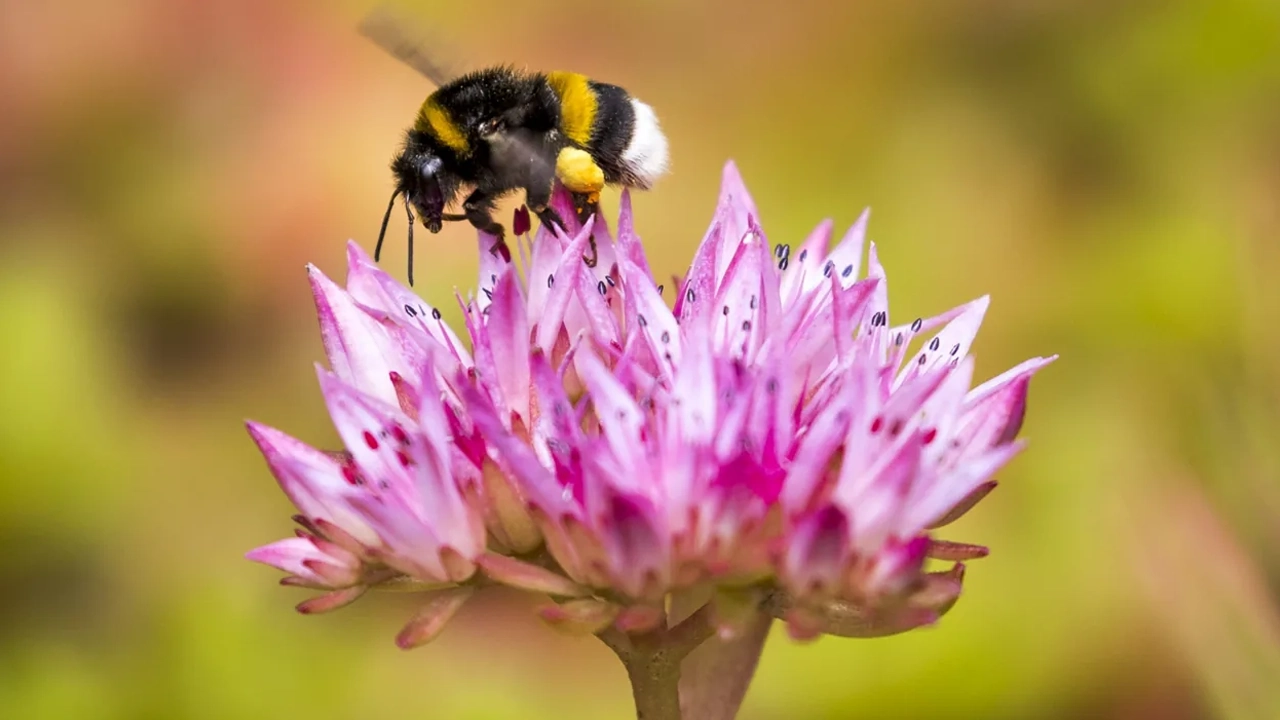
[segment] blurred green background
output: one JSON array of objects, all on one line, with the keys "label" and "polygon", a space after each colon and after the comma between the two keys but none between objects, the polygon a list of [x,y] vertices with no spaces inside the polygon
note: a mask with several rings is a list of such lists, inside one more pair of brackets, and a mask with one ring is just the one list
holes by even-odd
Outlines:
[{"label": "blurred green background", "polygon": [[[1063,356],[1033,383],[1028,452],[1002,474],[1003,486],[946,536],[992,546],[992,557],[972,565],[964,599],[938,628],[882,640],[791,644],[780,630],[767,648],[743,718],[1280,718],[1280,167],[1280,5],[1272,0],[1090,2],[997,0],[949,2],[499,2],[422,5],[463,67],[499,61],[581,71],[625,86],[658,108],[673,145],[673,175],[637,199],[638,225],[659,273],[682,271],[711,216],[722,162],[738,160],[774,242],[797,241],[824,216],[846,226],[869,204],[898,319],[934,313],[989,291],[994,302],[976,349],[984,378],[1037,353]],[[0,718],[622,718],[632,712],[624,672],[600,643],[558,636],[531,617],[527,599],[500,594],[470,605],[437,643],[406,655],[391,640],[412,609],[409,597],[370,597],[337,614],[302,618],[291,609],[304,595],[275,585],[278,573],[243,561],[242,552],[290,532],[289,508],[241,427],[247,415],[323,445],[334,443],[310,365],[322,357],[302,265],[310,260],[340,279],[347,237],[371,247],[390,186],[387,162],[428,87],[354,33],[362,2],[147,0],[26,2],[0,1],[0,645]],[[473,235],[458,226],[437,237],[419,234],[419,291],[437,303],[474,282]],[[402,225],[393,222],[387,267],[403,278]]]}]

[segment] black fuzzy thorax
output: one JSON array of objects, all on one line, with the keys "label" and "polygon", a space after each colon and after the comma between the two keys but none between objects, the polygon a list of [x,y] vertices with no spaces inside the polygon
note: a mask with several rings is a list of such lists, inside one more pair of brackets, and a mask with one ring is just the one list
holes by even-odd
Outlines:
[{"label": "black fuzzy thorax", "polygon": [[[496,195],[519,187],[526,180],[501,167],[495,167],[489,146],[479,137],[479,128],[485,121],[500,117],[507,127],[530,137],[556,135],[559,121],[559,101],[542,74],[524,73],[509,67],[492,67],[465,74],[438,88],[431,96],[467,138],[468,152],[457,152],[420,126],[411,127],[406,133],[402,151],[392,163],[393,172],[403,185],[411,190],[422,163],[430,158],[439,158],[443,163],[439,178],[446,202],[452,201],[463,186],[470,186]],[[538,145],[545,145],[546,137],[540,137]]]}]

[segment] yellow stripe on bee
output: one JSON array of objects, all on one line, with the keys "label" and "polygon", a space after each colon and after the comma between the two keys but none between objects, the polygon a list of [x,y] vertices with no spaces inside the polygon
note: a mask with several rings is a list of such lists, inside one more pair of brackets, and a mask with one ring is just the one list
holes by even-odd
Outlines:
[{"label": "yellow stripe on bee", "polygon": [[603,171],[586,151],[572,147],[566,147],[559,152],[556,164],[556,174],[565,188],[574,193],[585,194],[597,198],[605,183]]},{"label": "yellow stripe on bee", "polygon": [[440,105],[432,94],[421,106],[415,125],[416,130],[430,134],[445,145],[461,155],[466,155],[469,151],[469,146],[467,138],[461,127],[456,124],[446,109]]},{"label": "yellow stripe on bee", "polygon": [[548,83],[560,99],[561,111],[561,130],[570,140],[581,146],[587,145],[590,139],[593,123],[596,117],[598,103],[595,93],[590,90],[587,77],[582,74],[560,71],[547,74]]}]

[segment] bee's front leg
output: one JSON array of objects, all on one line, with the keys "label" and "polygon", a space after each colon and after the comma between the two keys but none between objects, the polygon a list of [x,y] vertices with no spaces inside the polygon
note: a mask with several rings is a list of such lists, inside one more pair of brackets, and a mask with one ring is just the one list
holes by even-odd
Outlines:
[{"label": "bee's front leg", "polygon": [[554,183],[554,169],[549,165],[535,165],[530,174],[529,182],[526,188],[526,203],[529,208],[539,219],[542,224],[562,234],[567,234],[566,226],[563,220],[550,204]]},{"label": "bee's front leg", "polygon": [[493,216],[495,201],[491,195],[481,190],[476,190],[467,197],[463,204],[466,218],[476,229],[496,237],[491,251],[498,251],[505,243],[505,229],[501,224],[494,220]]}]

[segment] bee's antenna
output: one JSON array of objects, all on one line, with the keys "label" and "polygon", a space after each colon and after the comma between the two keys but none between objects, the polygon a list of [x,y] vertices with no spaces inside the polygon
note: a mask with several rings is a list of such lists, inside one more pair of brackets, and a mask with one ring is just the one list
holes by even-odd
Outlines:
[{"label": "bee's antenna", "polygon": [[410,286],[414,285],[414,278],[413,273],[414,265],[413,261],[414,249],[414,230],[415,218],[409,203],[406,202],[405,205],[408,222],[408,265],[407,278]]},{"label": "bee's antenna", "polygon": [[[390,215],[397,197],[401,194],[401,190],[397,187],[391,196],[390,200],[383,219],[374,255],[375,262],[380,261],[380,255]],[[411,227],[410,232],[413,232]]]}]

